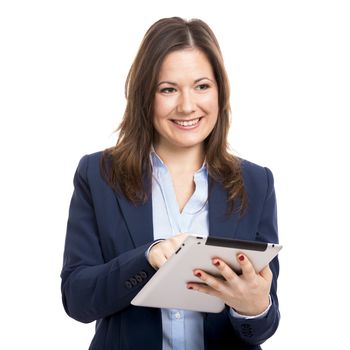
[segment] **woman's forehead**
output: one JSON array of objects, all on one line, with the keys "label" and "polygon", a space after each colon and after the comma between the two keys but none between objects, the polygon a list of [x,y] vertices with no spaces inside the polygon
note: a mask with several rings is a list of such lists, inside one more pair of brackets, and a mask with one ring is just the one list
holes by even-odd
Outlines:
[{"label": "woman's forehead", "polygon": [[213,79],[214,75],[212,67],[208,59],[204,53],[200,50],[196,48],[189,48],[170,52],[164,59],[161,65],[158,78],[158,83],[164,81],[176,83],[179,79],[183,79],[185,78],[192,81],[199,80],[205,78],[209,79]]}]

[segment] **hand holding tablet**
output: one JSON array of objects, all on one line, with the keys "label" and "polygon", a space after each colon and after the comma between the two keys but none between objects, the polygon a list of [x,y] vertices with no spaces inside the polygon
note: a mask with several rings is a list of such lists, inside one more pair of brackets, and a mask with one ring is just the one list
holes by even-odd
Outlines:
[{"label": "hand holding tablet", "polygon": [[[249,261],[251,262],[256,272],[260,272],[278,253],[282,246],[278,244],[225,239],[210,236],[206,237],[189,235],[177,251],[166,262],[147,283],[131,302],[133,305],[164,308],[175,308],[206,312],[219,312],[223,310],[225,303],[218,294],[214,295],[207,294],[200,291],[203,285],[198,287],[197,283],[205,282],[200,278],[208,278],[209,275],[216,276],[221,276],[220,268],[213,264],[213,259],[220,262],[222,268],[229,267],[237,273],[241,273],[245,266],[250,266]],[[246,265],[240,263],[237,259],[238,255],[247,258]],[[194,272],[201,272],[201,277],[195,276]],[[188,289],[187,286],[192,286],[193,290]]]},{"label": "hand holding tablet", "polygon": [[270,297],[269,297],[272,280],[272,273],[268,265],[263,268],[258,274],[252,264],[244,254],[239,253],[236,258],[241,267],[241,273],[236,273],[226,262],[219,258],[212,259],[212,263],[217,267],[218,275],[213,275],[209,274],[204,271],[197,269],[193,271],[194,275],[199,278],[201,283],[195,283],[191,282],[187,284],[187,288],[198,292],[207,294],[220,299],[227,305],[232,308],[241,315],[248,316],[254,316],[262,314],[268,307],[270,303]]}]

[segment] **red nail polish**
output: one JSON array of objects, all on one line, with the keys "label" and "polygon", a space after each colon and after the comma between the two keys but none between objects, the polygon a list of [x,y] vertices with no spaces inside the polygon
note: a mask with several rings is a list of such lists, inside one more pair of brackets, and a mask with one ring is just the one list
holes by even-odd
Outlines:
[{"label": "red nail polish", "polygon": [[214,262],[215,267],[216,266],[220,266],[220,262],[219,261],[215,261],[217,262]]},{"label": "red nail polish", "polygon": [[191,286],[187,287],[187,288],[192,290],[193,288],[194,287]]},{"label": "red nail polish", "polygon": [[239,258],[240,261],[244,261],[244,255],[240,255]]},{"label": "red nail polish", "polygon": [[202,276],[200,272],[198,272],[195,274],[197,277],[201,277]]}]

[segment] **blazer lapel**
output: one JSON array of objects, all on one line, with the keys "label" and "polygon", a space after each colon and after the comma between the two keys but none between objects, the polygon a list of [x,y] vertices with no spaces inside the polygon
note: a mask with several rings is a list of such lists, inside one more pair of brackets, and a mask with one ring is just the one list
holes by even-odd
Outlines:
[{"label": "blazer lapel", "polygon": [[152,197],[150,193],[148,199],[145,203],[134,205],[122,195],[120,194],[116,194],[117,200],[119,204],[124,217],[125,221],[130,233],[132,241],[134,242],[135,247],[141,246],[149,242],[153,242],[153,230],[152,207]]},{"label": "blazer lapel", "polygon": [[[221,184],[210,179],[209,184],[209,197],[208,201],[209,211],[209,235],[213,236],[217,236],[225,238],[235,238],[237,229],[239,222],[239,214],[227,214],[227,196],[226,192]],[[148,199],[145,203],[136,205],[133,204],[120,194],[116,194],[116,197],[119,204],[128,228],[132,239],[136,247],[140,246],[149,242],[153,241],[152,197],[150,192]]]},{"label": "blazer lapel", "polygon": [[209,178],[209,191],[208,189],[209,197],[208,203],[209,209],[209,235],[232,239],[235,238],[237,229],[239,222],[239,213],[231,214],[227,214],[227,194],[225,190],[222,185],[215,181]]}]

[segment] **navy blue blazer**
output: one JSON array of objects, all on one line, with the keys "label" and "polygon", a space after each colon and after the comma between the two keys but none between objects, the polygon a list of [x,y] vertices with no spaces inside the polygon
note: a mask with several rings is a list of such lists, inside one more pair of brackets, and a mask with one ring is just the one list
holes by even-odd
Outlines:
[{"label": "navy blue blazer", "polygon": [[[143,349],[162,350],[162,329],[160,309],[134,306],[129,303],[155,272],[146,259],[145,252],[153,241],[152,210],[152,199],[141,205],[135,206],[122,195],[115,192],[101,177],[99,165],[101,152],[85,156],[81,159],[74,177],[74,191],[70,206],[65,246],[61,288],[64,307],[68,315],[77,320],[86,323],[96,321],[96,332],[89,349],[96,350],[138,350]],[[248,195],[248,208],[245,215],[240,218],[237,214],[226,215],[226,193],[219,183],[214,182],[209,194],[209,234],[222,237],[278,243],[275,194],[271,170],[243,160],[242,166],[245,188]],[[271,336],[275,331],[279,322],[278,300],[276,295],[277,279],[279,268],[277,257],[270,264],[274,276],[271,290],[272,306],[266,316],[260,319],[239,319],[231,317],[227,308],[219,314],[207,313],[204,317],[204,341],[206,350],[245,349],[260,349],[259,345]]]}]

